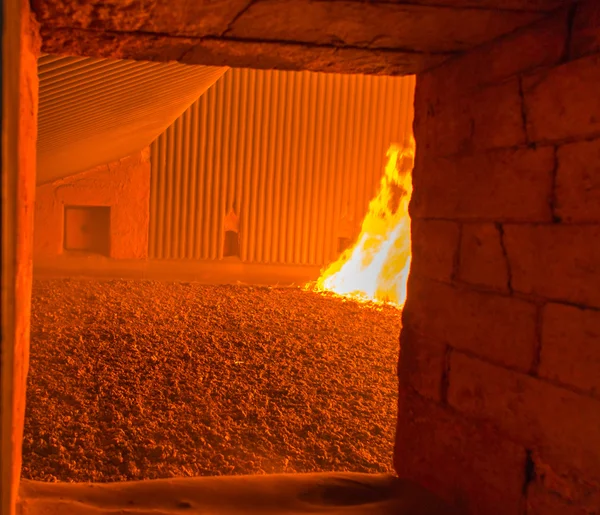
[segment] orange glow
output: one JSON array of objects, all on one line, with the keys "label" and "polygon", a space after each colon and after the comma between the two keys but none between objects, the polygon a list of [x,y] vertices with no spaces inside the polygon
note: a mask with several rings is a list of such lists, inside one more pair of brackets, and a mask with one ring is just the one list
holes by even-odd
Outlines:
[{"label": "orange glow", "polygon": [[412,191],[412,174],[415,144],[412,138],[409,147],[404,149],[397,145],[391,145],[387,153],[388,159],[378,193],[370,202],[368,211],[362,223],[360,234],[355,244],[344,252],[338,260],[328,266],[321,274],[315,286],[316,291],[329,291],[359,300],[392,303],[402,307],[406,298],[406,285],[411,262],[410,221],[408,206]]}]

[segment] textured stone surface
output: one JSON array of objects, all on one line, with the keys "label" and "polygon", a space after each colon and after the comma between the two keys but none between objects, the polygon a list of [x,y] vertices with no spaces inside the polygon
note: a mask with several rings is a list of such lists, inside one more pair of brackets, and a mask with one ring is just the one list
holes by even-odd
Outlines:
[{"label": "textured stone surface", "polygon": [[600,504],[600,483],[597,478],[585,478],[578,474],[566,474],[557,472],[555,465],[549,463],[536,453],[532,453],[533,477],[527,488],[527,496],[526,505],[528,514],[532,513],[538,515],[597,515]]},{"label": "textured stone surface", "polygon": [[415,104],[420,107],[416,112],[418,122],[420,117],[424,117],[430,109],[436,110],[448,102],[455,102],[458,98],[469,95],[483,86],[498,83],[521,72],[557,64],[563,56],[568,29],[568,9],[562,9],[551,16],[524,28],[520,29],[494,41],[480,46],[455,58],[450,59],[442,65],[420,75]]},{"label": "textured stone surface", "polygon": [[456,8],[461,7],[474,7],[505,10],[547,11],[551,11],[565,4],[570,0],[373,0],[376,2],[390,2],[423,5],[436,5],[452,7]]},{"label": "textured stone surface", "polygon": [[557,154],[558,162],[555,190],[555,212],[563,221],[572,222],[600,222],[600,139],[590,141],[578,142],[560,147]]},{"label": "textured stone surface", "polygon": [[408,52],[401,49],[371,49],[299,44],[294,42],[276,42],[208,39],[199,42],[179,59],[186,64],[207,64],[266,69],[301,70],[318,71],[332,73],[355,73],[397,75],[404,75],[416,73],[442,62],[448,56]]},{"label": "textured stone surface", "polygon": [[586,477],[600,477],[600,400],[577,394],[528,375],[504,369],[454,351],[450,363],[448,403],[468,416],[491,422],[512,438],[539,452],[553,462],[581,473]]},{"label": "textured stone surface", "polygon": [[570,0],[375,0],[375,2],[384,2],[388,1],[392,2],[425,5],[441,5],[451,7],[474,7],[496,9],[539,11],[551,11],[565,4]]},{"label": "textured stone surface", "polygon": [[411,226],[412,261],[411,272],[418,275],[450,283],[453,273],[459,244],[460,229],[457,223],[441,221],[412,219]]},{"label": "textured stone surface", "polygon": [[504,239],[512,274],[512,284],[515,291],[536,295],[549,299],[561,300],[594,307],[600,307],[600,239],[600,225],[572,225],[556,224],[554,225],[504,225]]},{"label": "textured stone surface", "polygon": [[412,216],[426,218],[439,218],[451,220],[492,221],[551,221],[549,201],[552,187],[552,172],[554,165],[554,152],[549,147],[535,149],[501,150],[471,155],[442,158],[432,158],[422,153],[417,155],[413,180],[414,188],[411,204]]},{"label": "textured stone surface", "polygon": [[3,95],[2,118],[2,255],[1,304],[2,310],[0,432],[0,514],[15,515],[21,468],[23,424],[25,410],[26,382],[28,368],[31,301],[33,221],[35,195],[36,149],[38,94],[37,60],[40,43],[36,25],[26,0],[3,2],[3,18],[11,21],[3,25],[2,42],[2,90]]},{"label": "textured stone surface", "polygon": [[592,55],[565,64],[561,66],[531,74],[523,79],[523,91],[529,141],[536,142],[581,138],[600,134],[600,95],[598,95],[598,84],[600,84],[600,55]]},{"label": "textured stone surface", "polygon": [[345,1],[335,2],[313,2],[309,0],[260,0],[253,3],[232,25],[227,35],[237,39],[290,40],[299,42],[375,48],[406,48],[416,52],[439,53],[463,50],[494,38],[519,26],[535,20],[538,16],[531,14],[481,9],[462,9],[389,3],[383,4]]},{"label": "textured stone surface", "polygon": [[578,4],[574,17],[570,50],[570,58],[574,59],[585,55],[600,52],[600,3],[594,0],[586,0]]},{"label": "textured stone surface", "polygon": [[600,311],[592,310],[585,310],[570,306],[550,303],[544,307],[542,317],[542,347],[539,374],[550,379],[572,386],[600,397]]},{"label": "textured stone surface", "polygon": [[596,510],[600,500],[596,495],[596,499],[590,499],[589,502],[575,501],[571,501],[562,497],[555,492],[546,489],[540,485],[536,484],[529,488],[526,503],[527,515],[594,515],[599,512]]},{"label": "textured stone surface", "polygon": [[424,397],[439,401],[442,393],[442,379],[444,370],[445,357],[447,346],[438,342],[431,341],[408,328],[404,328],[401,333],[400,340],[400,357],[398,374],[402,387],[416,392]]},{"label": "textured stone surface", "polygon": [[424,116],[418,118],[415,131],[424,141],[423,148],[429,155],[439,156],[478,151],[495,148],[520,146],[526,143],[525,129],[522,114],[522,106],[518,80],[513,79],[496,86],[490,86],[476,93],[427,110]]},{"label": "textured stone surface", "polygon": [[410,478],[451,502],[465,509],[466,513],[493,515],[517,514],[520,501],[525,469],[525,449],[510,442],[486,424],[471,421],[460,415],[436,404],[405,392],[400,397],[396,447],[396,469],[400,477]]},{"label": "textured stone surface", "polygon": [[40,30],[42,41],[42,50],[46,53],[62,55],[74,55],[104,58],[124,59],[128,58],[149,61],[169,61],[178,60],[198,42],[198,39],[182,37],[174,38],[161,34],[130,33],[91,31],[79,28],[42,26]]},{"label": "textured stone surface", "polygon": [[34,256],[38,258],[51,258],[63,254],[64,205],[86,206],[111,206],[110,247],[110,257],[117,259],[143,259],[147,257],[148,243],[150,182],[150,171],[149,148],[140,153],[109,164],[100,166],[68,178],[38,187],[36,194]]},{"label": "textured stone surface", "polygon": [[79,29],[57,29],[48,27],[42,29],[44,51],[49,53],[92,56],[105,58],[132,59],[151,61],[169,61],[176,60],[186,64],[198,64],[216,66],[247,67],[261,69],[304,70],[337,73],[355,73],[397,75],[414,74],[441,62],[448,56],[409,52],[401,50],[378,50],[355,48],[340,48],[331,46],[308,45],[290,42],[243,41],[224,39],[203,39],[184,37],[173,38],[160,34],[112,33],[90,31]]},{"label": "textured stone surface", "polygon": [[[308,69],[316,71],[342,71],[348,73],[410,74],[434,66],[454,52],[471,48],[541,18],[545,12],[564,4],[569,0],[513,0],[505,1],[445,0],[433,3],[417,0],[400,4],[396,2],[378,2],[286,0],[215,0],[209,3],[159,0],[144,2],[137,0],[102,2],[98,0],[34,0],[33,5],[42,25],[45,52],[69,55],[128,58],[143,60],[179,60],[186,63],[286,69]],[[361,64],[344,64],[349,57]]]},{"label": "textured stone surface", "polygon": [[147,0],[143,1],[121,0],[96,1],[84,0],[32,0],[32,6],[40,22],[56,27],[125,32],[137,32],[199,37],[222,34],[227,30],[230,22],[251,3],[250,0],[215,0],[196,2],[175,2],[171,0]]},{"label": "textured stone surface", "polygon": [[464,224],[462,230],[459,258],[458,277],[461,281],[494,289],[505,292],[509,292],[509,281],[508,264],[502,246],[501,237],[501,228],[493,224]]},{"label": "textured stone surface", "polygon": [[403,326],[434,342],[444,343],[458,349],[462,349],[521,370],[529,370],[533,361],[536,342],[536,321],[537,311],[535,305],[517,299],[493,294],[476,292],[463,288],[455,288],[441,283],[412,276],[409,281],[408,290],[408,298],[403,315]]},{"label": "textured stone surface", "polygon": [[[482,507],[470,513],[508,513],[588,515],[598,512],[597,479],[600,475],[600,401],[598,395],[597,315],[600,304],[600,238],[596,143],[600,118],[596,0],[584,0],[543,20],[451,59],[417,76],[415,104],[415,132],[417,150],[411,215],[415,218],[461,224],[461,245],[454,287],[416,277],[434,268],[423,254],[415,254],[403,322],[407,343],[422,352],[408,363],[400,393],[420,391],[430,402],[400,406],[396,466],[399,472],[448,495],[462,495],[470,499],[482,499]],[[498,500],[490,490],[471,492],[472,483],[462,484],[456,479],[462,463],[482,459],[499,451],[499,442],[486,441],[481,449],[476,445],[458,458],[454,469],[444,468],[462,446],[454,442],[437,454],[433,453],[463,423],[480,427],[491,424],[506,438],[528,451],[521,468],[502,473],[501,480],[521,479],[522,499],[518,506]],[[446,343],[439,402],[433,394],[441,358],[433,359]],[[440,413],[453,413],[452,423],[445,429]],[[447,247],[439,234],[429,248]],[[491,482],[496,470],[483,469],[481,473]],[[547,303],[550,298],[580,307]],[[499,289],[498,295],[481,293],[481,289]],[[438,404],[451,404],[447,412]],[[518,117],[517,104],[524,108]]]}]

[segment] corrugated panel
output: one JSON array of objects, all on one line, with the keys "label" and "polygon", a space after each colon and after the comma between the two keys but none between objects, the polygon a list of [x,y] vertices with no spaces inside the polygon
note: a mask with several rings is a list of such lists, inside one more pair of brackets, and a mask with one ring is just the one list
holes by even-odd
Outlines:
[{"label": "corrugated panel", "polygon": [[338,256],[338,238],[354,237],[382,176],[387,147],[393,142],[404,143],[412,132],[414,77],[388,77],[234,69],[229,71],[152,144],[150,255],[155,258],[215,260],[223,257],[224,218],[233,208],[239,216],[241,258],[247,262],[321,265]]},{"label": "corrugated panel", "polygon": [[227,68],[183,65],[178,63],[160,63],[43,55],[38,62],[40,85],[37,165],[38,184],[63,177],[127,156],[147,146],[224,73]]}]

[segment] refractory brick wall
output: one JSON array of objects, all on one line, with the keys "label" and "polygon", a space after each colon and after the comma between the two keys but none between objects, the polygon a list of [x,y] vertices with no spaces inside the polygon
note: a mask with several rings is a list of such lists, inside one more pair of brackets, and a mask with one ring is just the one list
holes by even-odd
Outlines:
[{"label": "refractory brick wall", "polygon": [[150,195],[150,151],[149,147],[137,153],[110,163],[93,168],[75,175],[38,186],[36,192],[33,258],[39,262],[64,255],[64,220],[65,206],[101,206],[110,207],[110,258],[119,259],[146,259],[148,254],[149,203]]},{"label": "refractory brick wall", "polygon": [[417,151],[411,212],[413,220],[413,262],[401,337],[399,418],[395,458],[398,474],[418,481],[475,514],[600,514],[600,3],[589,0],[460,57],[416,78],[415,131]]}]

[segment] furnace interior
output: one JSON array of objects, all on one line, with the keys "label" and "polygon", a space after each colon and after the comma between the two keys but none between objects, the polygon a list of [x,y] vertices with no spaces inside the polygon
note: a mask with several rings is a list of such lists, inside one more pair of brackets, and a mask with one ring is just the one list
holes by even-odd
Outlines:
[{"label": "furnace interior", "polygon": [[[415,110],[416,157],[411,208],[413,262],[402,323],[399,402],[394,458],[399,481],[413,481],[468,513],[511,514],[595,513],[600,503],[600,421],[598,336],[600,300],[598,182],[600,120],[599,3],[594,1],[522,0],[473,2],[454,0],[433,3],[256,1],[242,8],[238,2],[225,0],[207,21],[205,3],[192,13],[178,4],[181,16],[172,17],[161,2],[100,9],[94,0],[84,2],[90,8],[76,17],[69,1],[35,0],[34,4],[46,53],[145,60],[179,60],[192,64],[416,75]],[[20,472],[20,449],[28,344],[32,214],[35,189],[35,138],[37,119],[38,26],[30,23],[29,6],[24,3],[16,10],[8,41],[15,45],[9,74],[2,73],[12,95],[2,103],[11,124],[2,144],[9,152],[2,178],[11,195],[4,197],[3,259],[8,265],[3,280],[3,303],[2,506],[14,511]],[[59,507],[61,496],[85,498],[82,510],[98,505],[101,494],[123,503],[123,492],[148,493],[147,487],[190,493],[192,482],[167,482],[98,490],[25,484],[23,506],[32,499]],[[273,483],[252,483],[279,487],[294,510],[311,512],[292,492],[291,483],[278,477]],[[152,496],[141,504],[149,509],[160,502]]]},{"label": "furnace interior", "polygon": [[23,454],[23,477],[34,480],[107,482],[175,477],[341,471],[391,474],[396,410],[397,375],[394,363],[398,353],[399,310],[392,306],[373,306],[295,288],[140,281],[36,279],[33,292],[31,360]]},{"label": "furnace interior", "polygon": [[[111,481],[182,476],[321,471],[392,472],[400,305],[368,304],[301,288],[357,242],[366,212],[373,209],[368,245],[355,260],[376,262],[391,283],[405,282],[410,249],[409,196],[393,173],[401,166],[409,179],[413,162],[385,156],[391,144],[412,151],[414,78],[218,68],[46,55],[39,59],[40,101],[34,251],[34,282],[28,404],[24,440],[24,478],[51,481]],[[103,165],[102,134],[145,123],[160,88],[179,103],[181,88],[193,89],[199,97],[141,152],[138,132],[105,150],[130,154]],[[94,165],[83,172],[59,167],[60,159],[70,151],[77,166]],[[402,262],[375,246],[378,242],[404,251]],[[400,221],[404,230],[398,242],[386,239]],[[122,107],[118,118],[102,106],[111,103]],[[377,270],[366,273],[362,282],[377,282]],[[169,99],[160,106],[164,115],[170,105]],[[386,225],[385,212],[397,217]],[[377,210],[370,203],[379,195]]]}]

